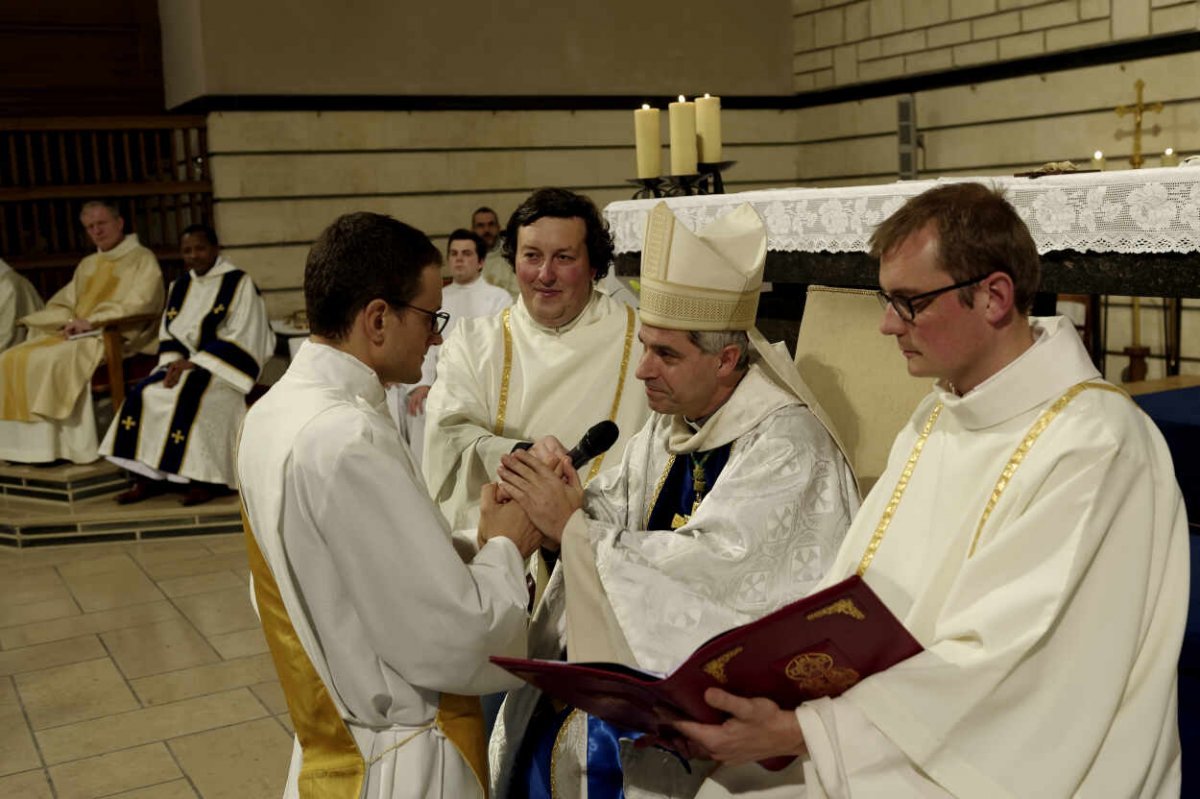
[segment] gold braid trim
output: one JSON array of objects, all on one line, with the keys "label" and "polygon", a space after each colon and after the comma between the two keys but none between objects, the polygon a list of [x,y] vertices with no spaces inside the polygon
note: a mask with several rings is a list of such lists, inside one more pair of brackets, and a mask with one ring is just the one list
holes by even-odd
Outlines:
[{"label": "gold braid trim", "polygon": [[503,332],[504,354],[499,399],[496,418],[492,434],[499,436],[503,435],[512,367],[512,355],[513,349],[511,323],[511,306],[503,311],[501,315]]},{"label": "gold braid trim", "polygon": [[931,431],[943,408],[943,404],[937,403],[931,412],[914,445],[911,453],[902,471],[896,486],[884,510],[879,522],[856,571],[857,576],[863,577],[878,549],[904,494],[915,467]]},{"label": "gold braid trim", "polygon": [[[635,325],[636,317],[632,307],[626,306],[627,317],[623,353],[614,397],[610,411],[609,420],[615,422],[619,409],[635,334]],[[601,468],[606,453],[602,453],[594,459],[586,480],[585,484],[595,478]]]},{"label": "gold braid trim", "polygon": [[658,480],[653,494],[647,507],[643,529],[648,529],[650,519],[666,480],[667,479],[675,461],[676,455],[672,453],[668,458],[665,466]]},{"label": "gold braid trim", "polygon": [[1018,468],[1034,444],[1050,424],[1073,399],[1087,389],[1097,389],[1126,394],[1120,388],[1104,383],[1082,382],[1073,386],[1039,416],[1011,456],[998,478],[978,524],[968,554],[968,559],[974,555],[982,530]]}]

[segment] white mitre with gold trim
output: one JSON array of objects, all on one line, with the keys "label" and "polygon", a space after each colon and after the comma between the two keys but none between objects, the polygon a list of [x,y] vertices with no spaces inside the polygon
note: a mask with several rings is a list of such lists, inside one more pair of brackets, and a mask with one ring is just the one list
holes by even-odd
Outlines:
[{"label": "white mitre with gold trim", "polygon": [[744,204],[714,221],[696,234],[679,222],[665,203],[659,203],[650,211],[642,250],[639,312],[642,323],[668,329],[706,331],[748,330],[754,327],[762,281],[767,241],[766,229],[757,212],[749,204]]},{"label": "white mitre with gold trim", "polygon": [[770,344],[755,327],[767,246],[766,227],[751,205],[744,203],[695,234],[678,221],[666,203],[659,202],[649,214],[642,252],[639,314],[643,324],[667,329],[691,331],[746,331],[757,365],[773,382],[806,405],[829,432],[849,464],[849,456],[831,420],[801,376],[783,344]]}]

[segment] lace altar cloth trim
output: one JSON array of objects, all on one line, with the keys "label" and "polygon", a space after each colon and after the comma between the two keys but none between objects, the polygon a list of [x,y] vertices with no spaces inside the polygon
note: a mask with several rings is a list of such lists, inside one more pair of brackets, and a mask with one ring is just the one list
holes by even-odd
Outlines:
[{"label": "lace altar cloth trim", "polygon": [[[757,210],[768,226],[768,247],[770,251],[865,252],[871,231],[910,197],[942,183],[975,181],[1001,186],[1031,230],[1040,253],[1057,250],[1089,252],[1145,253],[1194,252],[1200,249],[1200,168],[1177,167],[1028,178],[1000,177],[958,177],[867,186],[757,191],[726,195],[671,198],[666,201],[683,223],[695,231],[745,201]],[[603,210],[613,230],[617,252],[640,252],[648,210],[660,200],[615,201]]]}]

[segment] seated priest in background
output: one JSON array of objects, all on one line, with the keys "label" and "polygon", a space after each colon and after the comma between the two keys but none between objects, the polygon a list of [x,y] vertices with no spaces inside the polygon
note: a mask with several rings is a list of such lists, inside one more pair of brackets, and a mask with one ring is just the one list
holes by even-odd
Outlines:
[{"label": "seated priest in background", "polygon": [[[922,653],[860,681],[839,697],[806,702],[793,712],[710,688],[705,699],[734,716],[722,725],[678,724],[701,748],[725,763],[746,763],[781,754],[799,755],[791,785],[753,796],[1164,797],[1180,793],[1180,750],[1176,713],[1176,673],[1188,604],[1189,558],[1184,509],[1167,448],[1153,423],[1122,391],[1101,379],[1068,319],[1027,317],[1039,280],[1039,256],[1024,222],[1000,194],[975,182],[936,187],[910,200],[873,232],[872,253],[880,259],[881,333],[895,336],[911,375],[939,380],[896,439],[886,471],[864,503],[822,588],[858,572],[925,648]],[[719,769],[701,796],[743,795],[740,778],[761,768]]]},{"label": "seated priest in background", "polygon": [[[51,462],[62,457],[80,464],[97,460],[98,438],[90,388],[91,375],[104,360],[104,346],[99,333],[104,323],[131,316],[160,314],[163,304],[163,275],[153,252],[139,244],[137,234],[124,234],[124,221],[114,203],[94,200],[83,205],[80,220],[98,252],[82,259],[70,283],[53,295],[44,309],[25,316],[21,321],[30,329],[27,341],[0,354],[0,459],[30,463]],[[156,322],[148,321],[122,329],[124,355],[153,350]]]},{"label": "seated priest in background", "polygon": [[179,246],[187,272],[170,286],[159,332],[159,362],[155,371],[127,394],[101,445],[100,454],[134,474],[134,486],[116,497],[118,504],[136,502],[164,491],[167,482],[189,484],[181,504],[199,505],[236,487],[234,456],[237,432],[245,413],[245,395],[253,388],[263,364],[274,353],[275,337],[269,326],[265,305],[251,278],[220,255],[217,235],[209,226],[193,225],[184,230]]},{"label": "seated priest in background", "polygon": [[524,562],[541,541],[519,504],[496,502],[496,485],[484,486],[478,535],[459,542],[429,497],[414,460],[387,410],[384,385],[416,382],[427,347],[440,342],[437,309],[441,303],[440,253],[421,232],[385,215],[358,213],[341,217],[322,233],[307,257],[304,287],[311,337],[302,346],[284,375],[247,413],[238,450],[238,471],[247,522],[247,540],[257,606],[297,735],[284,797],[484,797],[487,781],[485,741],[478,695],[511,687],[515,680],[486,660],[490,654],[524,654],[528,617]]},{"label": "seated priest in background", "polygon": [[44,304],[38,292],[26,278],[0,259],[0,352],[24,341],[27,330],[25,326],[17,322],[25,316],[43,308]]},{"label": "seated priest in background", "polygon": [[464,320],[440,351],[436,379],[426,402],[427,428],[422,466],[431,494],[455,529],[472,526],[480,488],[495,478],[501,457],[522,442],[538,439],[533,452],[542,453],[547,435],[573,446],[592,425],[607,418],[617,423],[621,435],[607,457],[594,460],[587,474],[590,480],[603,467],[619,463],[624,446],[648,416],[646,400],[629,365],[636,336],[636,311],[596,290],[595,285],[608,271],[613,251],[612,235],[596,207],[589,198],[563,189],[549,188],[536,191],[508,219],[503,253],[515,270],[521,293],[520,301],[500,314]]},{"label": "seated priest in background", "polygon": [[[443,334],[448,339],[460,320],[497,314],[512,304],[512,297],[505,291],[480,278],[486,245],[480,237],[464,228],[450,233],[447,246],[447,263],[451,276],[451,283],[443,287],[442,310],[450,315]],[[393,416],[419,463],[423,447],[425,418],[424,409],[427,396],[435,379],[440,345],[430,347],[425,357],[420,381],[415,385],[388,387],[388,398]]]},{"label": "seated priest in background", "polygon": [[[829,423],[785,353],[771,347],[754,327],[766,250],[766,231],[755,210],[745,204],[693,235],[663,203],[650,213],[642,256],[641,357],[636,370],[654,413],[627,447],[620,468],[606,471],[581,494],[578,481],[561,481],[550,466],[525,452],[503,457],[500,475],[506,490],[524,507],[547,540],[562,541],[562,556],[534,618],[530,637],[535,656],[556,659],[565,651],[570,661],[612,661],[654,672],[670,672],[712,636],[757,619],[808,593],[832,563],[858,503],[855,477]],[[713,763],[685,763],[661,749],[631,747],[627,732],[568,708],[558,708],[528,686],[510,694],[491,745],[497,797],[545,796],[554,784],[558,796],[597,799],[626,792],[641,797],[692,797]]]}]

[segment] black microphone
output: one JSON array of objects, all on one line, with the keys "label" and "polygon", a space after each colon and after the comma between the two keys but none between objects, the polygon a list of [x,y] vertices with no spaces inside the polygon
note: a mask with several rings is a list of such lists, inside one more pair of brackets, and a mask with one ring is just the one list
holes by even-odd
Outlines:
[{"label": "black microphone", "polygon": [[[592,426],[584,435],[578,444],[567,453],[571,460],[573,467],[578,470],[584,464],[611,448],[619,436],[619,428],[615,423],[609,420],[604,420]],[[520,450],[527,450],[532,446],[532,442],[519,442],[512,448],[513,452]]]},{"label": "black microphone", "polygon": [[604,420],[594,425],[586,432],[577,445],[567,452],[574,468],[578,469],[590,460],[610,449],[615,443],[619,436],[619,428],[615,423],[609,420]]}]

